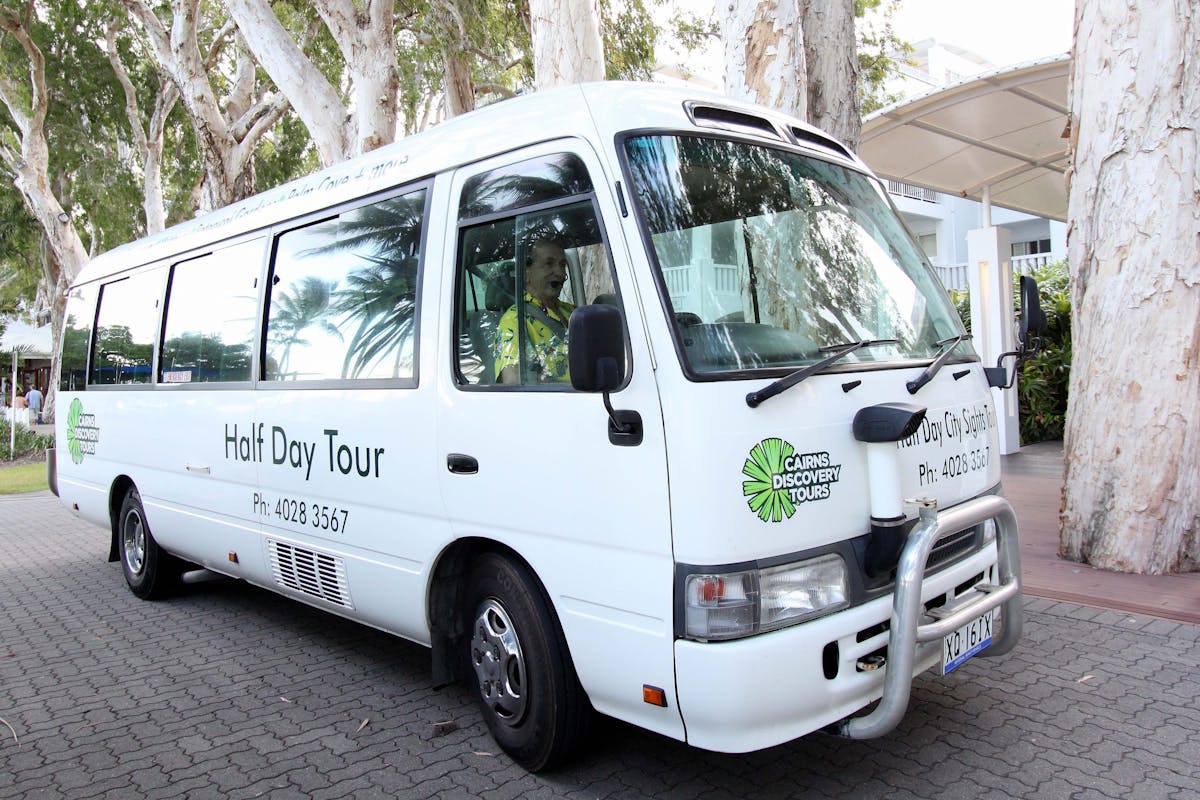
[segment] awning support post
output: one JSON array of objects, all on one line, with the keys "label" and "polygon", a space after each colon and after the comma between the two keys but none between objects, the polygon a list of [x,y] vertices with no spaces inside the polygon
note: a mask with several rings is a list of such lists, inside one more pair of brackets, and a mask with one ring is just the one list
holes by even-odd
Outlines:
[{"label": "awning support post", "polygon": [[[968,275],[973,343],[986,366],[994,365],[1001,354],[1015,350],[1015,319],[1013,309],[1011,254],[1011,236],[1005,228],[989,226],[967,232],[968,258]],[[1017,452],[1020,446],[1019,415],[1016,380],[1009,390],[991,388],[997,413],[1001,453],[1006,455]],[[986,215],[990,217],[990,209],[985,203]]]}]

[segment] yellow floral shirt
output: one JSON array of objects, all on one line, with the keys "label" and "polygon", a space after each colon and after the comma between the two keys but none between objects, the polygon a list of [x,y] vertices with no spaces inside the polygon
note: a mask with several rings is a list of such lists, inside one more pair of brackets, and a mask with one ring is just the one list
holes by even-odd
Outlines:
[{"label": "yellow floral shirt", "polygon": [[[526,362],[530,377],[524,382],[564,382],[570,380],[566,337],[557,333],[526,310]],[[495,375],[497,379],[506,367],[519,367],[520,361],[517,321],[517,308],[515,304],[505,312],[498,323],[495,340]],[[527,291],[524,296],[525,307],[535,306],[566,329],[574,306],[569,303],[557,300],[548,306],[536,301]]]}]

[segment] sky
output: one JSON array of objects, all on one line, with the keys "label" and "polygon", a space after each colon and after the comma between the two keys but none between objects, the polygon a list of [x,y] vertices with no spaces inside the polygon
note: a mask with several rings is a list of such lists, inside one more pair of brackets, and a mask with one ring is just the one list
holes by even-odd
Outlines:
[{"label": "sky", "polygon": [[[998,67],[1002,67],[1066,53],[1071,47],[1074,22],[1074,0],[900,0],[892,22],[897,35],[910,43],[934,37],[944,44],[954,44],[976,52]],[[682,58],[697,73],[712,76],[719,84],[722,67],[720,45],[710,48],[707,54]],[[706,19],[711,18],[715,3],[728,0],[675,0],[665,8],[677,7],[696,13]],[[659,58],[674,61],[663,51]]]},{"label": "sky", "polygon": [[1070,50],[1074,23],[1074,0],[901,0],[892,24],[899,38],[912,42],[934,37],[944,44],[955,44],[977,53],[1000,67],[1062,54]]}]

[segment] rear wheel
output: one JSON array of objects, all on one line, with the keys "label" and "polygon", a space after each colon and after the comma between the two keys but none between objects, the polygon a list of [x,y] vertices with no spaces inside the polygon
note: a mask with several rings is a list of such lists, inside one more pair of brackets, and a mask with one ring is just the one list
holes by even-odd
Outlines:
[{"label": "rear wheel", "polygon": [[136,489],[131,487],[123,500],[118,519],[118,549],[124,575],[130,590],[139,598],[150,600],[163,598],[175,588],[182,570],[182,563],[161,549],[154,539],[147,522],[139,494]]},{"label": "rear wheel", "polygon": [[591,713],[590,705],[577,677],[558,624],[549,607],[540,586],[524,566],[496,553],[483,554],[472,566],[466,608],[470,615],[471,633],[467,644],[471,681],[488,728],[500,747],[525,769],[535,772],[554,767],[572,754],[584,740]]}]

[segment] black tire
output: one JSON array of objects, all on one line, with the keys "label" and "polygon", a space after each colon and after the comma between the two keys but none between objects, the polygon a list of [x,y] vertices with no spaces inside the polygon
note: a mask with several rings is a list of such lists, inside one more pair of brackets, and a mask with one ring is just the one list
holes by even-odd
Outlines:
[{"label": "black tire", "polygon": [[178,585],[183,563],[161,549],[153,538],[136,488],[131,487],[127,492],[121,506],[117,522],[117,541],[119,558],[126,581],[131,591],[140,598],[148,600],[160,599],[169,595]]},{"label": "black tire", "polygon": [[492,737],[513,760],[532,773],[559,766],[579,748],[585,738],[593,710],[579,682],[558,623],[539,584],[525,566],[498,554],[485,552],[472,565],[466,600],[469,634],[466,640],[469,679]]}]

